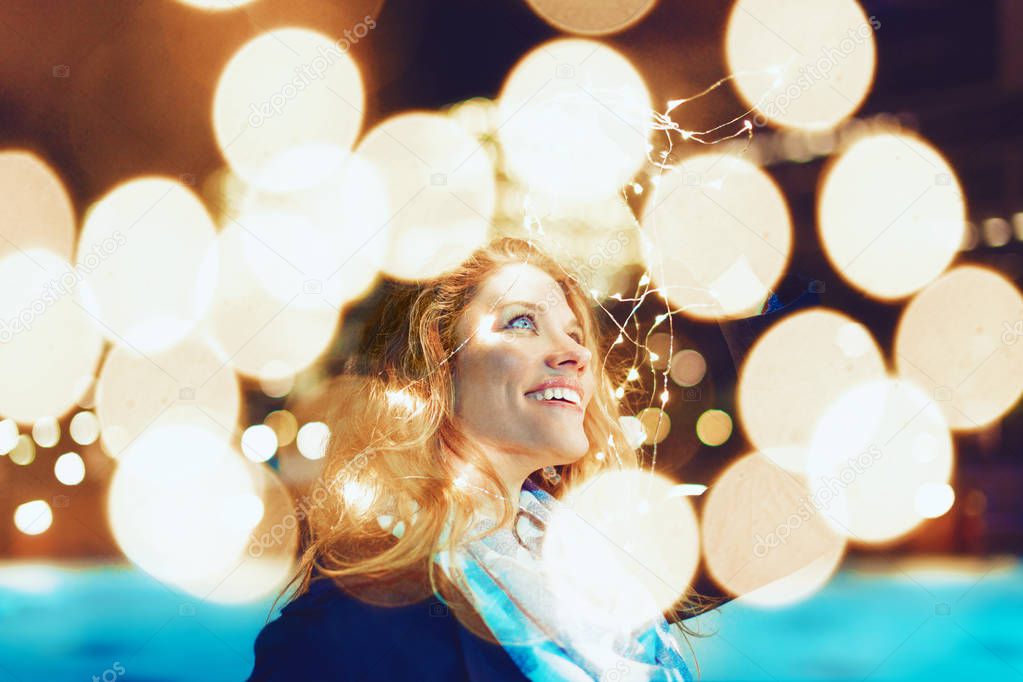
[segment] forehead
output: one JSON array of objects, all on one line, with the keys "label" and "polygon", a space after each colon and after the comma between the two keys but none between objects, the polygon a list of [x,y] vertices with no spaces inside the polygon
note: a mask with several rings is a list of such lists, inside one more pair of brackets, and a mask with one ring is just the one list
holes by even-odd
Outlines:
[{"label": "forehead", "polygon": [[488,276],[470,306],[481,306],[487,309],[513,301],[529,301],[535,303],[545,302],[552,308],[563,307],[567,314],[572,315],[560,285],[546,272],[530,264],[514,264],[503,266]]}]

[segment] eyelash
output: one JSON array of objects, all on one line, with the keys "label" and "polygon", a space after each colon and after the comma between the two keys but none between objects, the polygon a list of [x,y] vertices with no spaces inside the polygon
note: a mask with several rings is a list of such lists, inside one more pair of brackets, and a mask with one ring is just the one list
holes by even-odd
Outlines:
[{"label": "eyelash", "polygon": [[[521,318],[528,318],[535,327],[536,325],[536,317],[531,313],[522,313],[517,315],[516,315],[508,321],[506,327],[510,327],[512,323]],[[582,345],[581,335],[577,332],[572,332],[571,336],[578,344]]]}]

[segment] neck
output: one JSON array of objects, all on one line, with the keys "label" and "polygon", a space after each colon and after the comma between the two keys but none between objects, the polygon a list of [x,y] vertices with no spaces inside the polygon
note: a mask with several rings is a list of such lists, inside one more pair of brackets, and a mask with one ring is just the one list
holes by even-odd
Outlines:
[{"label": "neck", "polygon": [[[499,494],[512,502],[513,507],[517,506],[520,493],[525,481],[530,475],[541,467],[530,454],[519,451],[510,451],[478,438],[472,437],[479,452],[494,468],[501,486]],[[472,466],[467,466],[461,475],[465,484],[473,486],[472,490],[481,498],[481,504],[499,508],[502,500],[493,493],[492,486],[487,485],[481,473]]]}]

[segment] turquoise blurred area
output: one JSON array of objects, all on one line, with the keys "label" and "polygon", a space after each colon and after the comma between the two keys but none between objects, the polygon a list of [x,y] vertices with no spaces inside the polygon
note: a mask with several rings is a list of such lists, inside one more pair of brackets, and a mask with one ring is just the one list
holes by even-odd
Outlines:
[{"label": "turquoise blurred area", "polygon": [[227,605],[202,602],[193,596],[172,589],[129,563],[94,564],[7,562],[0,567],[0,682],[92,680],[94,675],[101,680],[123,679],[138,682],[244,680],[253,664],[252,644],[269,612],[274,596],[254,603]]},{"label": "turquoise blurred area", "polygon": [[1014,557],[985,561],[947,560],[850,562],[821,591],[804,602],[777,609],[754,608],[734,601],[696,619],[700,630],[714,635],[690,638],[705,680],[1023,680],[1023,563]]},{"label": "turquoise blurred area", "polygon": [[[709,636],[690,638],[704,680],[1023,680],[1023,563],[1013,556],[987,560],[948,558],[851,560],[819,593],[800,603],[770,610],[733,601],[686,623]],[[52,564],[10,562],[0,565],[0,682],[124,679],[141,682],[245,680],[252,667],[252,643],[271,610],[273,596],[245,605],[210,604],[169,588],[129,564]]]}]

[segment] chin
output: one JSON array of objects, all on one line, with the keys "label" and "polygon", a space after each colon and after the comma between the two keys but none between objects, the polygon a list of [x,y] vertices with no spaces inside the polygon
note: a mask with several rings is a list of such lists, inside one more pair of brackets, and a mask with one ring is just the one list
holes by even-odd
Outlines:
[{"label": "chin", "polygon": [[563,447],[558,449],[558,456],[556,464],[571,464],[583,458],[588,452],[590,448],[589,442],[584,438],[581,442],[565,444]]}]

